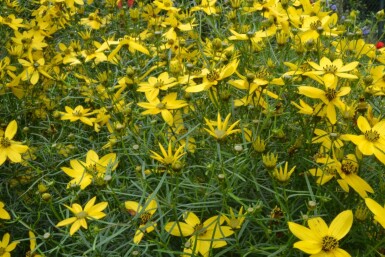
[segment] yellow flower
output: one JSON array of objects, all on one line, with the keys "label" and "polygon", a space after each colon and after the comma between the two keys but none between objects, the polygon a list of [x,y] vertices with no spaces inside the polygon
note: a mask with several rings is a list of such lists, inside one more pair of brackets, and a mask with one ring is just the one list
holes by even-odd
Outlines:
[{"label": "yellow flower", "polygon": [[21,76],[21,79],[25,81],[29,80],[32,85],[34,85],[39,81],[40,75],[40,74],[50,79],[54,79],[44,70],[46,69],[45,62],[44,58],[40,58],[35,61],[31,57],[29,61],[22,59],[18,60],[20,64],[24,67],[24,69]]},{"label": "yellow flower", "polygon": [[4,203],[0,201],[0,219],[4,219],[7,220],[11,219],[10,215],[9,214],[4,208],[5,204]]},{"label": "yellow flower", "polygon": [[195,6],[190,9],[191,12],[198,11],[200,10],[205,12],[208,15],[216,14],[217,12],[215,5],[215,4],[217,0],[202,0],[200,5],[199,6]]},{"label": "yellow flower", "polygon": [[42,255],[38,254],[36,254],[36,238],[35,234],[31,231],[29,231],[30,247],[30,251],[27,252],[26,256],[37,257],[42,257]]},{"label": "yellow flower", "polygon": [[[228,127],[228,124],[231,114],[228,114],[223,122],[222,122],[220,113],[218,111],[217,120],[218,121],[211,121],[205,118],[206,124],[209,128],[209,129],[205,128],[203,129],[207,132],[212,136],[218,140],[223,140],[228,136],[235,133],[239,133],[242,131],[239,129],[234,129],[234,127],[241,121],[239,120],[237,121]],[[216,128],[213,127],[216,126]]]},{"label": "yellow flower", "polygon": [[237,215],[235,215],[232,208],[230,206],[230,217],[224,216],[223,217],[225,220],[227,224],[227,225],[231,227],[231,229],[236,230],[240,229],[245,219],[245,215],[243,213],[243,207],[242,205]]},{"label": "yellow flower", "polygon": [[21,23],[23,23],[23,19],[21,18],[16,18],[14,14],[11,14],[6,17],[1,17],[0,15],[0,24],[6,25],[13,29],[13,30],[17,31],[19,27],[20,28],[24,27],[26,26]]},{"label": "yellow flower", "polygon": [[332,147],[340,148],[344,145],[341,139],[340,138],[340,134],[336,132],[333,132],[333,127],[329,126],[328,127],[328,131],[325,131],[317,128],[313,131],[316,136],[312,138],[312,143],[322,143],[322,146],[331,151]]},{"label": "yellow flower", "polygon": [[96,197],[94,197],[88,201],[84,208],[84,210],[80,205],[76,203],[71,205],[71,207],[65,205],[65,207],[69,209],[75,216],[75,217],[68,218],[64,220],[59,222],[56,226],[60,227],[65,226],[72,224],[70,230],[70,234],[71,236],[82,227],[88,229],[87,220],[97,220],[102,218],[106,216],[106,214],[102,212],[109,204],[106,202],[101,202],[95,205]]},{"label": "yellow flower", "polygon": [[361,132],[365,134],[361,135],[350,135],[352,134],[342,135],[343,140],[348,140],[354,143],[361,152],[365,155],[375,155],[378,160],[385,164],[385,119],[377,123],[372,127],[364,116],[360,116],[357,121],[357,125]]},{"label": "yellow flower", "polygon": [[265,154],[267,155],[262,155],[262,160],[264,165],[267,169],[272,170],[276,168],[278,158],[278,154],[270,153]]},{"label": "yellow flower", "polygon": [[139,227],[136,231],[134,236],[133,241],[135,244],[139,244],[143,237],[145,232],[148,233],[152,232],[155,228],[156,226],[156,222],[151,221],[152,217],[156,211],[157,209],[157,204],[156,200],[152,199],[153,197],[151,196],[150,195],[143,206],[138,203],[139,202],[131,201],[126,201],[125,203],[125,207],[130,214],[140,219],[140,223]]},{"label": "yellow flower", "polygon": [[347,210],[342,212],[334,218],[329,227],[322,218],[318,217],[307,220],[309,228],[303,226],[292,222],[288,222],[289,228],[294,235],[302,241],[294,243],[293,247],[312,255],[309,257],[316,257],[320,256],[331,257],[350,257],[349,253],[339,247],[339,240],[343,238],[349,231],[353,222],[353,214],[351,210]]},{"label": "yellow flower", "polygon": [[116,169],[118,164],[116,161],[116,153],[111,153],[106,155],[99,159],[99,157],[95,151],[89,150],[86,156],[86,162],[75,160],[70,161],[71,168],[65,167],[61,168],[65,173],[73,179],[68,183],[67,188],[74,185],[79,185],[82,190],[89,186],[93,180],[97,182],[99,180],[103,180],[106,174],[107,170],[110,172]]},{"label": "yellow flower", "polygon": [[15,135],[17,131],[17,124],[15,120],[12,120],[8,125],[5,131],[5,132],[0,131],[0,166],[5,162],[7,158],[13,162],[18,163],[22,162],[21,154],[26,152],[29,149],[28,146],[22,145],[21,142],[14,141],[12,140]]},{"label": "yellow flower", "polygon": [[167,95],[160,101],[158,98],[152,99],[147,98],[148,102],[149,103],[143,102],[138,103],[138,106],[147,109],[140,114],[144,115],[148,115],[150,114],[155,115],[161,113],[163,120],[170,126],[172,126],[174,122],[173,114],[169,111],[172,110],[179,109],[188,105],[188,103],[183,100],[176,100],[177,96],[177,93],[171,93]]},{"label": "yellow flower", "polygon": [[323,75],[323,80],[326,86],[329,86],[334,84],[338,77],[350,79],[357,79],[358,77],[354,75],[346,73],[355,69],[359,63],[357,61],[344,65],[341,59],[337,59],[332,62],[331,60],[326,57],[322,57],[319,64],[312,62],[308,62],[310,66],[312,66],[314,70],[313,71],[305,72],[304,75],[319,75],[317,76]]},{"label": "yellow flower", "polygon": [[150,77],[147,82],[143,82],[139,84],[139,88],[136,90],[139,92],[145,92],[148,99],[155,99],[159,94],[160,90],[166,90],[173,86],[177,85],[176,78],[172,77],[169,77],[169,76],[168,72],[162,72],[157,78],[155,77]]},{"label": "yellow flower", "polygon": [[219,82],[224,79],[232,75],[236,70],[239,63],[239,61],[238,60],[234,60],[228,64],[220,69],[221,70],[214,69],[210,70],[208,69],[203,69],[202,74],[204,75],[202,83],[200,84],[187,87],[185,91],[187,92],[194,93],[203,91],[208,90],[212,87],[218,85]]},{"label": "yellow flower", "polygon": [[172,145],[171,140],[168,145],[168,148],[167,153],[163,146],[159,143],[159,146],[162,153],[162,155],[159,154],[153,151],[151,151],[152,155],[150,157],[156,160],[165,165],[171,165],[178,161],[182,156],[186,154],[187,153],[183,151],[185,147],[185,145],[181,145],[173,154],[172,147]]},{"label": "yellow flower", "polygon": [[0,241],[0,257],[9,257],[11,256],[10,252],[14,250],[19,242],[15,241],[9,244],[10,239],[10,235],[11,234],[7,233],[3,235],[2,241]]},{"label": "yellow flower", "polygon": [[225,220],[222,216],[214,216],[208,219],[202,223],[198,217],[192,212],[186,212],[183,216],[184,222],[170,222],[165,225],[164,229],[172,235],[177,236],[191,236],[185,245],[184,252],[184,257],[191,256],[199,253],[205,257],[209,257],[210,249],[223,247],[227,245],[226,241],[222,239],[233,234],[234,232],[231,227],[222,225]]},{"label": "yellow flower", "polygon": [[309,86],[302,86],[298,87],[299,91],[299,94],[301,94],[311,98],[319,99],[323,102],[324,106],[322,110],[325,112],[327,117],[332,125],[336,123],[337,119],[337,116],[335,107],[342,109],[344,108],[345,104],[341,101],[340,97],[346,95],[350,93],[351,89],[350,87],[342,87],[338,90],[336,90],[336,83],[327,87],[325,91],[324,90]]},{"label": "yellow flower", "polygon": [[351,187],[363,198],[367,197],[367,192],[374,193],[373,188],[363,179],[357,175],[359,167],[358,162],[355,155],[349,154],[340,162],[336,159],[332,159],[335,163],[335,167],[341,178],[337,181],[344,191],[349,192],[349,186]]},{"label": "yellow flower", "polygon": [[369,209],[374,215],[374,219],[385,229],[385,205],[383,208],[382,206],[372,199],[368,198],[366,198],[365,201],[366,204]]},{"label": "yellow flower", "polygon": [[79,120],[85,124],[91,126],[93,126],[93,122],[95,121],[95,118],[88,118],[87,116],[93,115],[95,113],[93,112],[88,112],[91,110],[90,108],[86,109],[83,108],[83,106],[79,105],[74,108],[73,110],[71,107],[67,106],[65,106],[65,108],[66,112],[60,112],[61,116],[61,120],[69,120],[72,122]]},{"label": "yellow flower", "polygon": [[98,30],[107,23],[107,20],[105,18],[101,18],[99,15],[99,9],[97,9],[94,13],[90,13],[88,17],[86,18],[81,18],[79,24],[85,25],[95,30]]},{"label": "yellow flower", "polygon": [[283,170],[281,165],[279,168],[279,171],[276,167],[273,172],[273,177],[278,181],[282,183],[288,182],[290,179],[290,178],[296,167],[297,166],[292,167],[289,172],[288,170],[288,162],[285,162],[285,166]]}]

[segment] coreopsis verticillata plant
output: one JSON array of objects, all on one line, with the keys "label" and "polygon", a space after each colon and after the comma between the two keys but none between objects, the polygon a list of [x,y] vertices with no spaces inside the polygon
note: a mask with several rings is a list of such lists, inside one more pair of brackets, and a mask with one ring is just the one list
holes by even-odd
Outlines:
[{"label": "coreopsis verticillata plant", "polygon": [[144,233],[148,233],[152,232],[155,228],[157,224],[151,220],[158,207],[157,202],[151,194],[147,199],[145,203],[142,205],[137,202],[133,201],[125,201],[125,207],[130,214],[132,216],[140,219],[140,223],[138,228],[135,233],[133,240],[134,244],[139,244],[143,237]]},{"label": "coreopsis verticillata plant", "polygon": [[200,5],[192,7],[190,10],[191,12],[198,11],[203,11],[208,15],[210,15],[217,14],[217,10],[215,6],[217,0],[202,0]]},{"label": "coreopsis verticillata plant", "polygon": [[374,154],[377,159],[385,165],[385,120],[382,120],[376,123],[375,125],[371,126],[368,121],[364,116],[360,116],[357,120],[357,125],[359,129],[364,135],[358,135],[348,134],[342,135],[342,140],[348,140],[354,143],[362,154],[367,155],[372,155]]},{"label": "coreopsis verticillata plant", "polygon": [[235,72],[238,66],[239,62],[240,61],[235,59],[225,66],[220,69],[211,69],[211,70],[206,68],[202,70],[201,75],[203,75],[203,80],[201,84],[189,86],[185,89],[186,92],[195,93],[203,91],[208,90],[217,85],[221,81],[230,76]]},{"label": "coreopsis verticillata plant", "polygon": [[90,112],[91,108],[86,108],[86,110],[83,106],[79,105],[73,109],[69,106],[65,106],[65,111],[67,112],[60,112],[61,116],[61,120],[68,120],[72,122],[79,120],[83,123],[87,125],[92,126],[94,125],[95,118],[89,118],[88,116],[95,114],[93,113],[95,112]]},{"label": "coreopsis verticillata plant", "polygon": [[219,248],[228,245],[224,238],[228,237],[234,233],[231,227],[222,225],[225,220],[225,218],[219,215],[211,217],[202,223],[200,219],[192,212],[187,212],[182,215],[185,222],[174,221],[167,223],[164,228],[169,234],[176,236],[182,236],[184,237],[191,236],[185,245],[184,252],[184,256],[189,256],[198,254],[198,253],[205,257],[208,257],[212,248]]},{"label": "coreopsis verticillata plant", "polygon": [[309,169],[309,173],[317,178],[316,183],[320,185],[323,185],[328,182],[333,178],[337,176],[336,164],[330,156],[325,154],[325,155],[318,156],[316,159],[316,162],[322,164],[322,165],[316,168],[313,168]]},{"label": "coreopsis verticillata plant", "polygon": [[385,229],[385,204],[383,208],[379,203],[370,198],[365,198],[365,202],[368,208],[374,215],[374,219]]},{"label": "coreopsis verticillata plant", "polygon": [[180,8],[178,8],[174,7],[174,4],[172,0],[156,0],[152,2],[158,9],[167,11],[172,13],[176,13],[179,12]]},{"label": "coreopsis verticillata plant", "polygon": [[[260,105],[262,107],[266,109],[268,105],[263,95],[269,96],[271,98],[276,99],[280,98],[276,94],[272,92],[267,89],[269,82],[267,78],[268,74],[266,70],[263,70],[259,72],[258,71],[257,76],[253,74],[249,74],[245,76],[241,76],[241,80],[233,80],[229,81],[229,84],[239,89],[246,91],[246,96],[240,99],[234,99],[234,106],[247,106],[251,105],[256,106]],[[279,80],[274,79],[269,83],[279,85],[284,85]]]},{"label": "coreopsis verticillata plant", "polygon": [[327,149],[332,150],[335,146],[335,148],[339,149],[344,145],[342,140],[340,138],[341,134],[337,132],[334,131],[334,127],[332,126],[328,126],[328,131],[325,131],[321,129],[317,128],[313,131],[316,136],[312,138],[312,143],[321,143],[321,145]]},{"label": "coreopsis verticillata plant", "polygon": [[106,25],[107,22],[108,24],[108,19],[99,16],[99,10],[98,8],[95,12],[88,14],[90,15],[86,18],[81,18],[80,23],[81,24],[89,27],[95,30],[99,30],[102,27]]},{"label": "coreopsis verticillata plant", "polygon": [[29,233],[30,245],[30,249],[27,253],[26,256],[29,257],[27,256],[36,257],[42,257],[42,255],[36,253],[36,238],[35,234],[31,231],[27,232]]},{"label": "coreopsis verticillata plant", "polygon": [[110,153],[100,158],[94,150],[88,150],[86,157],[86,162],[78,160],[71,160],[70,163],[71,168],[66,167],[62,167],[61,170],[73,179],[68,183],[67,188],[74,186],[79,186],[83,190],[93,182],[97,184],[104,180],[107,172],[113,172],[117,167],[118,163],[116,160],[116,153]]},{"label": "coreopsis verticillata plant", "polygon": [[355,61],[344,65],[342,59],[337,59],[332,62],[328,57],[322,57],[319,64],[309,61],[309,64],[314,70],[303,73],[304,75],[312,77],[311,75],[315,75],[322,76],[322,80],[325,84],[326,87],[328,87],[336,84],[336,79],[337,81],[339,76],[341,78],[354,79],[358,79],[357,76],[347,72],[354,70],[358,66],[359,62]]},{"label": "coreopsis verticillata plant", "polygon": [[243,207],[242,205],[238,213],[239,214],[234,214],[234,212],[232,208],[230,206],[230,213],[229,217],[225,215],[225,216],[222,217],[225,219],[227,225],[233,230],[237,230],[241,229],[241,227],[246,218],[244,214],[243,213]]},{"label": "coreopsis verticillata plant", "polygon": [[81,55],[85,58],[84,61],[86,62],[93,61],[97,64],[104,62],[108,60],[107,56],[105,55],[103,51],[102,51],[98,49],[102,47],[102,44],[94,40],[93,45],[88,48],[81,51]]},{"label": "coreopsis verticillata plant", "polygon": [[326,86],[325,90],[320,89],[315,87],[307,86],[298,86],[299,93],[308,97],[316,99],[320,99],[323,103],[323,106],[321,112],[323,111],[328,119],[333,126],[337,121],[337,115],[335,107],[340,108],[338,109],[343,109],[345,105],[343,101],[339,97],[344,96],[350,93],[351,89],[350,87],[342,87],[338,90],[336,87],[337,84],[335,80],[333,85]]},{"label": "coreopsis verticillata plant", "polygon": [[283,169],[281,165],[278,170],[276,167],[272,173],[273,177],[279,182],[281,183],[285,183],[289,182],[290,178],[294,171],[296,167],[297,166],[292,167],[289,172],[288,167],[288,162],[285,162],[285,165]]},{"label": "coreopsis verticillata plant", "polygon": [[239,124],[240,120],[239,120],[235,122],[229,126],[228,125],[231,115],[230,113],[228,114],[223,122],[222,121],[220,113],[218,112],[216,121],[212,121],[205,118],[206,124],[209,127],[203,129],[210,134],[212,136],[219,141],[223,140],[228,136],[232,134],[239,133],[242,131],[239,129],[233,129]]},{"label": "coreopsis verticillata plant", "polygon": [[36,60],[31,59],[30,57],[29,61],[22,59],[18,60],[20,64],[25,68],[21,74],[21,79],[25,81],[30,81],[31,84],[34,85],[38,82],[40,78],[40,74],[46,77],[46,78],[53,79],[53,77],[49,75],[47,71],[46,72],[45,62],[44,58],[40,58]]},{"label": "coreopsis verticillata plant", "polygon": [[6,25],[8,26],[15,31],[16,31],[20,28],[26,27],[25,26],[23,23],[23,19],[21,18],[15,18],[17,17],[13,14],[11,14],[6,17],[4,17],[0,16],[0,24]]},{"label": "coreopsis verticillata plant", "polygon": [[264,165],[266,169],[270,170],[274,170],[276,167],[278,159],[278,154],[271,153],[267,153],[267,154],[262,155],[262,159],[263,165]]},{"label": "coreopsis verticillata plant", "polygon": [[162,154],[159,154],[154,151],[150,151],[152,155],[150,157],[154,159],[167,166],[171,165],[179,161],[181,157],[185,155],[187,153],[185,152],[184,151],[185,145],[181,145],[173,154],[173,151],[172,142],[170,141],[168,142],[167,152],[164,147],[159,142],[159,147],[161,151]]},{"label": "coreopsis verticillata plant", "polygon": [[292,222],[288,222],[289,229],[295,236],[301,240],[293,244],[293,247],[298,249],[310,255],[310,257],[350,257],[351,255],[339,247],[339,241],[349,232],[353,222],[353,214],[351,210],[346,210],[337,215],[330,225],[329,227],[321,217],[312,218],[307,221],[309,228]]},{"label": "coreopsis verticillata plant", "polygon": [[117,56],[118,53],[125,45],[131,53],[136,53],[134,52],[138,51],[147,55],[150,55],[150,53],[146,47],[143,44],[139,43],[141,39],[137,38],[135,38],[127,35],[122,38],[115,41],[116,40],[110,40],[105,42],[99,47],[98,51],[103,51],[107,49],[109,49],[109,47],[113,45],[117,45],[117,46],[108,56],[108,60],[112,60],[113,58]]},{"label": "coreopsis verticillata plant", "polygon": [[298,110],[298,113],[308,115],[317,115],[315,116],[323,117],[325,114],[325,112],[323,108],[323,103],[319,103],[317,104],[313,107],[311,106],[301,99],[299,99],[299,104],[298,104],[293,101],[291,101],[291,104],[295,106]]},{"label": "coreopsis verticillata plant", "polygon": [[155,99],[159,94],[160,90],[166,90],[173,86],[177,85],[176,78],[172,77],[169,76],[168,72],[163,72],[157,77],[150,77],[147,82],[143,82],[139,84],[139,88],[136,90],[139,92],[144,92],[146,93],[147,99]]},{"label": "coreopsis verticillata plant", "polygon": [[97,197],[93,197],[92,199],[88,201],[83,210],[82,206],[76,203],[71,205],[71,207],[66,205],[64,206],[68,209],[74,214],[74,217],[71,217],[59,222],[56,226],[58,227],[65,226],[72,224],[70,230],[70,234],[71,236],[76,232],[82,227],[86,230],[88,227],[87,220],[97,220],[102,218],[107,215],[102,211],[107,208],[109,202],[102,202],[95,204],[96,198]]},{"label": "coreopsis verticillata plant", "polygon": [[11,253],[16,247],[19,242],[17,241],[13,241],[15,242],[10,243],[10,235],[11,234],[7,233],[5,234],[4,234],[2,239],[0,242],[0,257],[11,257]]},{"label": "coreopsis verticillata plant", "polygon": [[367,192],[374,193],[373,188],[363,179],[357,174],[359,169],[358,162],[354,154],[348,154],[345,158],[339,161],[335,158],[332,160],[335,162],[335,166],[336,170],[341,178],[337,180],[337,181],[344,191],[349,192],[349,186],[353,188],[362,198],[367,198]]},{"label": "coreopsis verticillata plant", "polygon": [[177,93],[168,93],[160,102],[159,98],[151,99],[147,98],[148,102],[139,102],[138,105],[139,106],[143,108],[147,109],[140,114],[145,115],[155,115],[161,113],[161,115],[164,121],[170,126],[172,126],[174,122],[174,118],[172,113],[171,112],[172,110],[176,110],[184,107],[188,105],[187,101],[181,100],[177,100]]},{"label": "coreopsis verticillata plant", "polygon": [[4,203],[0,201],[0,219],[4,219],[7,220],[11,219],[11,217],[9,213],[4,209],[5,204]]},{"label": "coreopsis verticillata plant", "polygon": [[14,120],[7,125],[5,132],[4,133],[1,129],[0,132],[0,166],[8,159],[13,162],[18,163],[22,162],[22,159],[21,154],[25,153],[29,148],[28,146],[24,145],[20,142],[12,140],[16,133],[18,128],[17,124],[18,123]]}]

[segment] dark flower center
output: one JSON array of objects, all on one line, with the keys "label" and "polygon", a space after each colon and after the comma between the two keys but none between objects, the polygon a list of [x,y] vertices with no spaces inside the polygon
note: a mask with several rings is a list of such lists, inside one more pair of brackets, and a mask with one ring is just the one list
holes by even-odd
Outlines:
[{"label": "dark flower center", "polygon": [[379,133],[377,131],[370,129],[372,130],[367,130],[364,135],[365,135],[365,137],[368,141],[372,142],[376,142],[380,137]]},{"label": "dark flower center", "polygon": [[333,237],[327,236],[326,236],[322,238],[322,250],[326,252],[328,252],[335,249],[339,247],[339,244],[337,239]]},{"label": "dark flower center", "polygon": [[77,110],[74,110],[72,113],[72,115],[77,117],[81,117],[82,115],[81,111]]},{"label": "dark flower center", "polygon": [[156,106],[156,108],[161,109],[165,109],[166,107],[167,106],[163,103],[158,103]]},{"label": "dark flower center", "polygon": [[142,214],[141,213],[140,219],[141,219],[140,223],[141,225],[145,225],[150,219],[151,217],[151,213],[147,212],[146,212]]},{"label": "dark flower center", "polygon": [[332,88],[328,88],[325,93],[326,98],[330,101],[336,98],[336,94],[337,94],[336,90]]},{"label": "dark flower center", "polygon": [[198,224],[194,227],[194,231],[199,235],[204,235],[207,231],[207,229],[202,225],[204,224]]},{"label": "dark flower center", "polygon": [[207,75],[207,79],[211,82],[215,81],[215,80],[219,79],[219,74],[218,72],[214,70],[214,71],[209,72]]},{"label": "dark flower center", "polygon": [[317,30],[318,27],[322,27],[322,22],[318,20],[318,21],[313,22],[310,24],[310,28],[313,30]]},{"label": "dark flower center", "polygon": [[76,216],[77,219],[83,219],[87,217],[88,215],[88,213],[84,211],[82,211],[76,214]]},{"label": "dark flower center", "polygon": [[348,160],[343,160],[342,163],[341,169],[343,173],[345,173],[347,175],[357,173],[357,167],[356,163],[352,162],[354,161]]},{"label": "dark flower center", "polygon": [[10,141],[7,137],[2,137],[4,138],[0,138],[0,145],[2,148],[6,148],[11,146],[11,142]]},{"label": "dark flower center", "polygon": [[328,73],[335,74],[338,69],[335,65],[326,65],[322,68],[324,69],[325,73]]},{"label": "dark flower center", "polygon": [[163,86],[164,84],[165,83],[161,80],[159,80],[154,84],[154,88],[159,88]]}]

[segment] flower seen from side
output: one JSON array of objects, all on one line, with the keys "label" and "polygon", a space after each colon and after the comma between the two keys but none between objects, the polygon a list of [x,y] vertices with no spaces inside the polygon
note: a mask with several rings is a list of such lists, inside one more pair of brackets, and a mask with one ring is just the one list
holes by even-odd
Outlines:
[{"label": "flower seen from side", "polygon": [[185,145],[181,145],[173,154],[172,143],[171,141],[168,143],[167,152],[164,147],[159,143],[159,147],[161,151],[162,154],[159,154],[153,151],[151,151],[151,154],[153,155],[149,156],[154,159],[167,166],[176,163],[180,158],[186,154],[186,152],[184,152]]},{"label": "flower seen from side", "polygon": [[228,125],[231,114],[228,114],[223,122],[222,121],[220,113],[218,113],[217,116],[217,121],[212,121],[205,118],[206,124],[209,127],[203,129],[210,134],[212,136],[219,141],[223,140],[228,136],[232,134],[239,133],[242,131],[239,129],[233,129],[239,124],[240,120],[237,121],[229,126]]}]

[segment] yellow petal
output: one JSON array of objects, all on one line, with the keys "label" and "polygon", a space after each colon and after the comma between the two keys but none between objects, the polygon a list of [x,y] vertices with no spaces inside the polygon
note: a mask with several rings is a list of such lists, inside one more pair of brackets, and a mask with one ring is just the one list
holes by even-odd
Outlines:
[{"label": "yellow petal", "polygon": [[293,222],[288,222],[289,229],[293,234],[295,236],[301,240],[305,240],[318,241],[322,240],[321,237],[311,230],[310,229],[303,226],[295,223]]},{"label": "yellow petal", "polygon": [[69,218],[59,222],[56,226],[58,227],[65,226],[71,224],[77,220],[77,218],[76,217],[73,217]]},{"label": "yellow petal", "polygon": [[4,136],[5,137],[11,140],[13,138],[17,131],[18,126],[17,125],[16,121],[14,120],[12,120],[8,125],[5,131]]},{"label": "yellow petal", "polygon": [[183,222],[170,222],[166,224],[164,228],[166,231],[172,235],[177,236],[183,236],[183,237],[192,235],[194,232],[195,230],[193,229],[195,228],[190,225]]},{"label": "yellow petal", "polygon": [[192,227],[196,227],[195,226],[201,223],[199,218],[192,212],[185,212],[183,216],[186,223]]},{"label": "yellow petal", "polygon": [[353,221],[353,215],[351,210],[346,210],[337,215],[330,225],[329,230],[329,235],[337,239],[338,240],[342,239],[349,231],[352,225]]},{"label": "yellow petal", "polygon": [[72,225],[70,229],[70,234],[71,236],[77,231],[80,229],[81,224],[79,220],[76,220]]},{"label": "yellow petal", "polygon": [[[316,233],[321,238],[327,235],[328,231],[328,227],[324,220],[322,218],[318,217],[307,220],[309,221],[308,222],[308,225],[312,232]],[[303,238],[302,240],[304,240]]]},{"label": "yellow petal", "polygon": [[369,123],[365,117],[361,116],[357,119],[357,125],[360,130],[362,130],[360,131],[364,133],[368,130],[371,130],[371,127]]},{"label": "yellow petal", "polygon": [[316,254],[322,251],[322,241],[301,241],[294,243],[293,247],[298,249],[308,254]]}]

